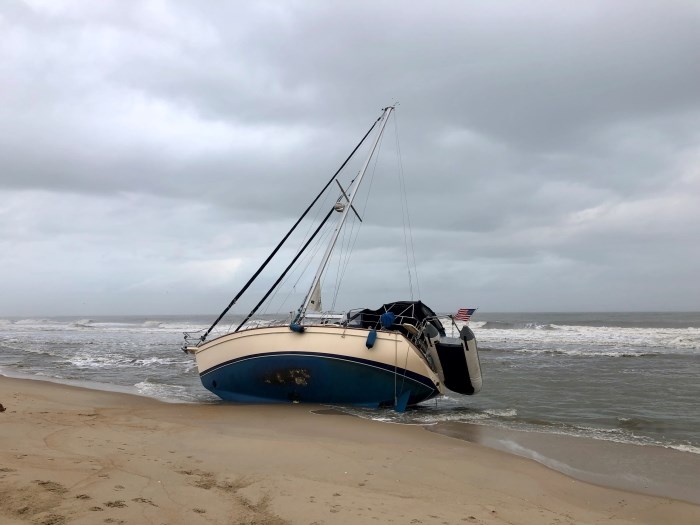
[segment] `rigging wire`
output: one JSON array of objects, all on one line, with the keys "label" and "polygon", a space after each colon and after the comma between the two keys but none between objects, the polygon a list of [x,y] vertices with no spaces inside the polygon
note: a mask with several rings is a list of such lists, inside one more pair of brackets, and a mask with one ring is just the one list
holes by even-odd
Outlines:
[{"label": "rigging wire", "polygon": [[[353,234],[357,226],[358,230],[361,228],[362,222],[358,221],[357,217],[352,216],[350,226],[349,228],[345,228],[342,234],[341,245],[337,258],[337,266],[335,283],[331,310],[335,310],[337,299],[344,276],[344,270],[347,266],[348,260],[352,252],[352,246]],[[365,214],[365,209],[363,209],[363,217]]]},{"label": "rigging wire", "polygon": [[[325,192],[323,198],[319,201],[315,207],[316,209],[314,216],[310,218],[309,223],[307,230],[302,238],[299,243],[297,250],[299,250],[306,240],[312,231],[314,226],[320,218],[322,211],[327,209],[328,205],[328,201],[332,199],[331,192]],[[336,173],[336,179],[338,175],[339,175],[343,168]]]},{"label": "rigging wire", "polygon": [[239,325],[234,332],[238,332],[241,328],[255,313],[284,278],[291,268],[297,261],[302,254],[324,225],[330,217],[334,210],[332,207],[314,232],[311,238],[310,238],[285,269],[283,273],[279,276],[277,280],[263,297],[253,309]]},{"label": "rigging wire", "polygon": [[358,226],[359,220],[353,217],[352,222],[349,229],[345,229],[341,243],[341,249],[337,258],[337,266],[335,284],[331,309],[335,310],[337,299],[344,276],[344,270],[347,266],[347,262],[352,252],[352,247],[353,233],[356,227],[358,227],[358,232],[361,226],[361,222]]},{"label": "rigging wire", "polygon": [[[210,333],[238,300],[263,270],[276,254],[292,233],[302,221],[309,211],[332,183],[340,172],[354,155],[377,124],[384,117],[384,111],[381,116],[374,122],[370,128],[336,172],[330,179],[300,217],[259,268],[232,300],[209,328],[200,338],[200,342],[204,342]],[[187,338],[187,333],[184,337]]]},{"label": "rigging wire", "polygon": [[[300,262],[281,282],[261,309],[261,314],[266,314],[273,306],[274,301],[301,267],[298,277],[281,302],[277,307],[276,313],[280,313],[284,306],[295,291],[297,286],[303,277],[316,256],[317,256],[323,242],[328,239],[332,229],[326,228],[311,246],[300,260]],[[299,251],[309,236],[321,214],[322,210],[326,210],[330,200],[338,204],[342,199],[342,194],[336,198],[331,197],[331,192],[326,191],[321,199],[319,199],[315,206],[315,212],[308,222],[309,226],[300,241],[297,250]],[[336,173],[336,181],[348,166],[346,162]]]},{"label": "rigging wire", "polygon": [[[356,221],[352,223],[348,243],[349,247],[345,259],[341,275],[335,290],[332,304],[332,308],[334,309],[346,271],[349,266],[350,259],[355,247],[363,223]],[[371,190],[375,176],[383,142],[383,136],[381,136],[377,147],[377,151],[371,173],[369,185],[366,193],[365,200],[362,211],[362,216],[365,216],[367,207],[371,193]],[[357,226],[357,230],[355,230],[355,226]]]},{"label": "rigging wire", "polygon": [[[278,308],[281,309],[287,302],[301,280],[305,277],[310,265],[318,255],[322,245],[326,242],[328,238],[332,234],[333,228],[326,227],[311,247],[305,251],[300,263],[295,266],[297,266],[280,284],[275,290],[267,304],[266,309],[270,307],[274,298],[283,287],[292,277],[298,271],[299,275],[286,295]],[[335,200],[334,205],[342,201],[343,196],[339,195]],[[324,280],[320,284],[322,289],[325,282],[325,275]],[[330,199],[326,198],[324,204]]]},{"label": "rigging wire", "polygon": [[309,249],[305,251],[303,256],[294,271],[284,278],[276,288],[266,306],[265,311],[270,308],[274,299],[283,288],[292,278],[294,273],[298,270],[298,276],[279,305],[277,310],[279,313],[295,291],[299,283],[305,276],[311,264],[316,257],[332,232],[331,228],[326,227]]},{"label": "rigging wire", "polygon": [[353,205],[353,201],[362,180],[369,164],[383,135],[387,123],[392,111],[396,108],[392,106],[388,106],[383,109],[380,128],[369,151],[369,155],[363,164],[358,177],[349,197],[343,192],[347,200],[347,206],[343,206],[342,214],[333,235],[312,282],[310,289],[299,308],[294,322],[301,322],[312,300],[312,295],[322,278],[338,239],[340,233],[347,219],[350,209],[357,214]]},{"label": "rigging wire", "polygon": [[[284,288],[288,284],[299,274],[278,307],[283,307],[296,290],[297,286],[304,277],[314,259],[317,255],[323,243],[331,233],[332,228],[327,228],[319,235],[314,234],[316,240],[310,245],[311,240],[307,241],[307,249],[302,250],[303,255],[290,273],[282,276],[281,280],[265,303],[262,313],[267,313]],[[407,194],[400,150],[400,145],[397,126],[394,121],[398,170],[397,174],[401,198],[404,244],[408,274],[411,299],[414,299],[413,286],[413,278],[415,274],[417,290],[420,295],[415,262],[415,255],[407,199]],[[363,223],[351,215],[349,227],[343,229],[336,258],[337,262],[335,276],[335,283],[331,309],[335,309],[342,285]],[[373,165],[362,210],[363,217],[365,215],[377,169],[380,154],[383,143],[383,137],[379,140],[377,154],[373,160]],[[321,279],[321,288],[324,289],[330,276],[327,272]],[[304,239],[308,238],[308,233],[313,228],[313,218]],[[319,216],[320,207],[316,208],[314,219]],[[409,251],[413,254],[413,273],[411,266],[411,259]],[[325,193],[323,203],[329,199]],[[342,201],[342,196],[335,201]],[[354,178],[350,183],[352,185]]]},{"label": "rigging wire", "polygon": [[[409,284],[411,299],[414,300],[413,291],[413,285],[411,271],[411,260],[413,264],[413,274],[415,277],[418,300],[421,296],[420,289],[413,237],[407,195],[403,165],[400,144],[397,117],[395,113],[394,121],[399,184],[402,198],[401,202],[402,210],[402,216],[404,231],[404,242],[407,268],[409,279]],[[411,256],[409,259],[409,248],[410,247]]]},{"label": "rigging wire", "polygon": [[[284,278],[275,289],[266,302],[259,311],[264,314],[268,312],[272,307],[274,301],[283,291],[288,284],[293,281],[292,286],[286,290],[287,292],[277,308],[277,312],[281,312],[283,307],[289,300],[303,278],[307,277],[307,272],[333,231],[332,227],[326,226],[304,252],[295,266]],[[321,284],[321,289],[323,289],[327,281],[327,276],[324,274]],[[342,194],[335,199],[335,203],[342,202]],[[357,221],[354,216],[349,219],[353,224]],[[347,235],[347,230],[343,228],[342,235]],[[322,201],[324,205],[329,199],[327,198]],[[309,229],[309,232],[313,226],[313,223]]]}]

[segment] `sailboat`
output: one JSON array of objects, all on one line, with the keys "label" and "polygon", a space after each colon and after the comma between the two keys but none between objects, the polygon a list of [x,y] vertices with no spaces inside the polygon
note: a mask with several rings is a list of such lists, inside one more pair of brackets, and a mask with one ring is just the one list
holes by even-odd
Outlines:
[{"label": "sailboat", "polygon": [[[376,309],[362,308],[340,313],[323,312],[320,285],[329,260],[336,246],[339,235],[351,213],[361,220],[353,204],[359,187],[374,155],[394,106],[385,108],[354,150],[260,267],[204,334],[186,333],[184,351],[194,354],[203,386],[224,400],[246,403],[302,402],[372,407],[393,407],[399,411],[450,391],[470,395],[480,392],[482,381],[476,339],[468,325],[458,326],[459,337],[448,338],[441,320],[433,310],[418,300],[388,302]],[[339,196],[321,223],[267,293],[234,331],[209,339],[211,332],[275,256],[314,205],[334,181],[339,188]],[[264,302],[280,283],[333,214],[337,214],[337,222],[311,284],[299,308],[283,321],[262,323],[249,322]],[[338,181],[338,174],[372,133],[374,137],[362,167],[347,189]]]}]

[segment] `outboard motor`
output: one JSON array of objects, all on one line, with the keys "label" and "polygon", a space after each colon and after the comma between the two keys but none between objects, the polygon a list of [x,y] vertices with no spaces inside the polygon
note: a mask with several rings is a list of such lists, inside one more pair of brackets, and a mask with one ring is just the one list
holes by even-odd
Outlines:
[{"label": "outboard motor", "polygon": [[481,390],[482,384],[482,376],[480,368],[480,363],[478,353],[476,337],[473,332],[468,326],[464,326],[460,332],[460,337],[465,353],[469,376],[473,389],[473,393],[477,393]]},{"label": "outboard motor", "polygon": [[461,394],[472,395],[478,393],[482,386],[482,379],[476,339],[474,334],[468,326],[464,326],[460,332],[460,344],[439,343],[435,345],[444,376],[444,384],[448,389]]}]

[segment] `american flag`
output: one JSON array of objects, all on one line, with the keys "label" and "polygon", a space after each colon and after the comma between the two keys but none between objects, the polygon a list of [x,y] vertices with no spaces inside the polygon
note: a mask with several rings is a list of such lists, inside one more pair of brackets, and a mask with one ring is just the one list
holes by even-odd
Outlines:
[{"label": "american flag", "polygon": [[471,317],[476,310],[476,308],[468,309],[470,308],[460,308],[457,312],[454,317],[455,320],[460,320],[462,321],[469,322]]}]

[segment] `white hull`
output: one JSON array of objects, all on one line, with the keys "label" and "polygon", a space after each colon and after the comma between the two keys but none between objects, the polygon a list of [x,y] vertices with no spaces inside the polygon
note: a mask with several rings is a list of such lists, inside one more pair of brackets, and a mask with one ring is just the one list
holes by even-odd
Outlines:
[{"label": "white hull", "polygon": [[195,354],[203,385],[224,399],[258,402],[298,401],[340,403],[374,406],[396,403],[398,396],[404,394],[411,398],[410,405],[442,393],[442,382],[417,349],[400,333],[393,331],[378,331],[376,340],[370,349],[365,345],[370,331],[366,329],[327,325],[317,326],[305,326],[304,333],[297,333],[284,326],[256,328],[228,334],[191,349]]}]

